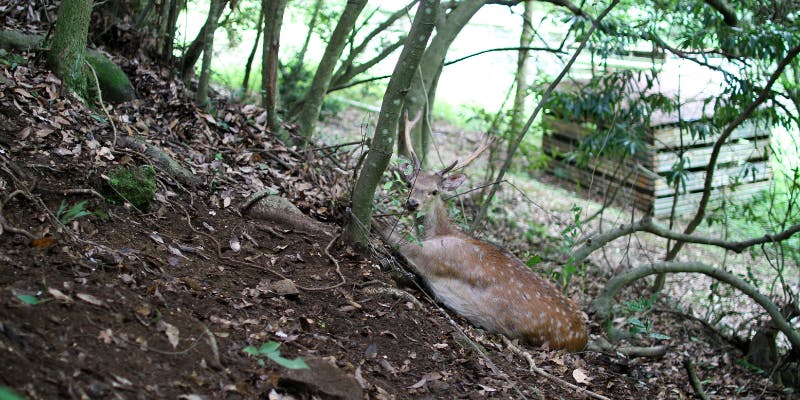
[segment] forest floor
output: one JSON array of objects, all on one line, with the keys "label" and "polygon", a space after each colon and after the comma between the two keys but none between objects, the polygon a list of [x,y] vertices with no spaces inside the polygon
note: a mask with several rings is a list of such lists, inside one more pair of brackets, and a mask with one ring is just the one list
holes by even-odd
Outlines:
[{"label": "forest floor", "polygon": [[[215,116],[197,109],[182,84],[165,71],[136,60],[117,59],[133,80],[140,99],[113,107],[111,118],[60,92],[60,81],[27,53],[17,65],[3,65],[0,83],[0,219],[5,229],[0,235],[0,384],[30,399],[80,398],[279,399],[335,398],[346,399],[468,398],[613,399],[677,399],[694,397],[684,361],[691,360],[707,394],[713,398],[782,398],[780,390],[741,365],[742,354],[699,323],[677,312],[652,311],[651,320],[669,340],[642,338],[639,344],[670,344],[668,354],[653,360],[586,351],[573,354],[523,347],[527,360],[496,336],[488,335],[440,307],[407,279],[393,280],[390,255],[376,239],[371,257],[363,257],[334,241],[344,218],[354,161],[347,151],[320,150],[300,154],[264,134],[262,109],[219,101]],[[104,200],[109,175],[118,167],[152,164],[151,156],[116,144],[121,137],[135,133],[188,166],[201,183],[192,188],[158,167],[156,199],[146,211]],[[317,232],[250,218],[239,209],[249,196],[266,188],[280,194],[326,227]],[[267,357],[249,355],[244,348],[280,343],[280,362],[300,356],[311,369],[291,370]],[[569,294],[584,307],[607,278],[588,274],[572,287]],[[602,334],[599,326],[590,325],[593,339]],[[71,208],[88,214],[68,214]]]}]

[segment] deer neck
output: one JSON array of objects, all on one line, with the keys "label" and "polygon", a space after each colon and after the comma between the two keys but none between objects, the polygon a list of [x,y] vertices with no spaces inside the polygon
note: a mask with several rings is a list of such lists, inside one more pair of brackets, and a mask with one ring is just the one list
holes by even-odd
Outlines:
[{"label": "deer neck", "polygon": [[436,203],[427,213],[422,216],[422,223],[424,230],[422,235],[422,239],[429,239],[433,237],[452,234],[458,232],[457,228],[450,222],[443,200],[437,199]]}]

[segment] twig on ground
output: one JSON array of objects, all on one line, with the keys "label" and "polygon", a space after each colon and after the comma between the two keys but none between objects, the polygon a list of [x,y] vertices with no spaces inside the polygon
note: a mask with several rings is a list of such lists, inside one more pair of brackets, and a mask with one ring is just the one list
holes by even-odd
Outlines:
[{"label": "twig on ground", "polygon": [[513,343],[508,338],[501,334],[502,338],[509,350],[526,360],[529,365],[529,370],[552,380],[561,385],[600,400],[610,400],[609,398],[593,392],[589,390],[573,384],[551,374],[535,365],[533,358],[530,354]]},{"label": "twig on ground", "polygon": [[113,134],[113,139],[111,148],[112,150],[116,147],[117,137],[117,130],[115,125],[110,115],[106,109],[103,101],[102,100],[102,93],[99,84],[99,80],[97,76],[96,72],[93,66],[87,61],[85,61],[86,64],[90,69],[93,75],[96,89],[98,94],[97,99],[99,103],[100,107],[104,112],[112,128]]},{"label": "twig on ground", "polygon": [[407,292],[394,287],[368,287],[361,290],[366,294],[377,295],[386,294],[397,298],[404,299],[411,302],[420,309],[424,308],[423,304],[414,296]]},{"label": "twig on ground", "polygon": [[94,196],[103,200],[104,196],[95,190],[90,188],[74,188],[72,189],[67,189],[59,191],[65,195],[85,194]]},{"label": "twig on ground", "polygon": [[602,337],[599,337],[589,343],[587,350],[610,354],[613,355],[622,355],[626,357],[644,357],[655,358],[664,356],[669,349],[669,345],[649,346],[617,346],[612,344]]}]

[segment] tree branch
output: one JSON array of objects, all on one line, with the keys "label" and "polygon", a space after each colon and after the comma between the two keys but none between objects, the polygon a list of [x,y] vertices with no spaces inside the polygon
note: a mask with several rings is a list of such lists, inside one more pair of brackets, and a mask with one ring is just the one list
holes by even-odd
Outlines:
[{"label": "tree branch", "polygon": [[[753,114],[753,113],[769,96],[771,92],[771,88],[782,74],[785,69],[800,52],[800,45],[798,45],[788,51],[786,55],[781,61],[776,69],[770,77],[757,99],[741,112],[738,117],[727,126],[720,135],[713,147],[708,163],[702,195],[697,211],[694,217],[685,228],[684,233],[691,234],[701,223],[705,215],[706,208],[710,199],[711,190],[717,161],[723,145],[734,130]],[[675,257],[683,246],[683,242],[678,241],[668,252],[666,259],[671,260]]]},{"label": "tree branch", "polygon": [[680,273],[700,273],[727,284],[735,288],[761,306],[770,316],[776,328],[785,334],[792,346],[792,352],[800,352],[800,333],[793,328],[787,321],[776,304],[763,294],[759,290],[743,280],[728,272],[706,264],[695,262],[668,262],[656,263],[633,269],[619,275],[609,280],[601,293],[592,303],[590,307],[595,316],[602,324],[613,316],[611,308],[613,297],[624,287],[638,280],[653,274]]},{"label": "tree branch", "polygon": [[720,239],[701,237],[672,231],[662,226],[651,220],[642,227],[644,231],[649,232],[661,237],[691,243],[710,245],[730,250],[736,253],[740,253],[750,247],[761,244],[781,242],[793,236],[795,233],[800,232],[800,224],[794,225],[776,234],[766,234],[762,236],[741,241],[727,241]]},{"label": "tree branch", "polygon": [[724,0],[705,0],[705,3],[713,8],[723,15],[724,21],[726,25],[731,26],[736,26],[738,22],[736,13],[734,9]]},{"label": "tree branch", "polygon": [[476,56],[492,52],[503,51],[522,51],[526,50],[531,51],[545,51],[554,53],[567,54],[565,51],[558,49],[554,49],[547,47],[543,47],[519,46],[517,47],[510,47],[494,48],[480,51],[469,55],[445,62],[443,66],[448,66],[465,60]]},{"label": "tree branch", "polygon": [[762,236],[740,241],[728,241],[720,239],[697,236],[673,231],[659,224],[650,218],[646,217],[631,224],[621,226],[617,229],[605,233],[593,238],[588,239],[585,244],[573,252],[570,261],[574,263],[580,263],[593,252],[620,237],[637,232],[648,232],[660,237],[684,242],[714,246],[735,252],[740,253],[750,247],[762,244],[780,242],[788,239],[800,231],[800,224],[794,225],[780,232],[773,234],[766,233]]}]

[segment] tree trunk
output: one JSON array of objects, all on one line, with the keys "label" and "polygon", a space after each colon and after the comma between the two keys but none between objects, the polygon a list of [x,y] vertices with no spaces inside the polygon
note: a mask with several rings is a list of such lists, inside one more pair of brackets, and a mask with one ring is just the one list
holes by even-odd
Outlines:
[{"label": "tree trunk", "polygon": [[[435,80],[442,69],[447,51],[456,37],[477,11],[485,4],[487,0],[465,0],[447,15],[444,22],[437,27],[437,33],[426,50],[420,65],[421,75],[415,74],[411,86],[405,98],[405,109],[409,115],[417,115],[421,110],[423,114],[423,123],[412,128],[411,135],[412,145],[420,158],[420,160],[424,165],[427,152],[427,139],[423,144],[423,137],[430,136],[429,113],[433,98],[428,96]],[[401,153],[405,154],[405,146],[401,137],[398,145]]]},{"label": "tree trunk", "polygon": [[213,56],[213,49],[214,35],[217,28],[217,21],[222,12],[223,4],[223,0],[211,0],[209,10],[208,24],[205,28],[205,34],[203,54],[203,59],[199,81],[197,90],[195,94],[195,103],[202,108],[207,109],[209,105],[208,92],[210,76],[211,63]]},{"label": "tree trunk", "polygon": [[264,13],[260,12],[257,24],[257,34],[252,48],[250,52],[246,63],[243,81],[242,86],[242,97],[245,98],[249,90],[249,80],[252,68],[252,64],[254,59],[263,30]]},{"label": "tree trunk", "polygon": [[288,0],[262,0],[262,11],[265,16],[265,25],[262,58],[262,102],[267,114],[267,125],[271,133],[285,140],[286,138],[280,131],[280,121],[277,115],[278,90],[277,85],[278,61],[280,38],[280,33],[284,11]]},{"label": "tree trunk", "polygon": [[303,146],[307,145],[313,134],[325,95],[329,86],[333,72],[343,51],[348,37],[354,26],[359,15],[367,3],[367,0],[349,0],[329,40],[323,56],[317,69],[313,80],[303,100],[303,106],[297,118],[298,130],[302,136]]},{"label": "tree trunk", "polygon": [[[509,138],[513,138],[520,132],[524,122],[523,118],[528,88],[528,76],[527,69],[529,57],[529,51],[525,50],[520,50],[518,54],[517,70],[515,76],[516,87],[513,106],[511,112],[511,120],[509,126]],[[533,36],[533,28],[532,24],[533,8],[533,0],[526,0],[523,16],[522,31],[520,38],[520,47],[522,48],[531,46]]]},{"label": "tree trunk", "polygon": [[87,75],[84,67],[89,24],[93,4],[93,0],[63,0],[60,6],[51,48],[48,54],[48,64],[62,80],[66,88],[76,93],[83,98],[87,97]]},{"label": "tree trunk", "polygon": [[323,1],[324,0],[316,0],[312,14],[312,16],[308,26],[307,34],[300,50],[296,57],[296,61],[288,75],[283,81],[293,85],[297,80],[304,64],[304,58],[308,48],[319,14]]},{"label": "tree trunk", "polygon": [[166,64],[171,66],[174,58],[173,53],[175,35],[177,19],[179,15],[179,10],[181,6],[181,0],[169,0],[169,9],[165,26],[164,37],[163,35],[164,41],[162,51],[162,55]]},{"label": "tree trunk", "polygon": [[220,12],[213,14],[209,13],[203,26],[185,52],[180,61],[180,73],[181,78],[184,82],[188,82],[193,75],[194,71],[194,67],[198,60],[206,45],[205,41],[208,36],[207,33],[207,28],[210,26],[214,26],[214,31],[216,28],[220,17],[222,13],[221,10],[225,7],[220,7]]},{"label": "tree trunk", "polygon": [[360,249],[366,249],[371,225],[372,203],[377,185],[390,160],[393,151],[398,122],[406,92],[425,52],[425,48],[434,26],[439,7],[439,0],[421,0],[402,51],[386,89],[370,149],[352,193],[352,213],[343,233],[343,240]]},{"label": "tree trunk", "polygon": [[[385,46],[379,53],[371,59],[362,63],[358,66],[354,65],[356,58],[363,53],[369,46],[371,41],[394,24],[397,20],[407,15],[413,7],[417,0],[411,0],[406,6],[392,14],[374,29],[366,35],[362,41],[356,46],[351,49],[346,59],[342,61],[333,76],[331,86],[342,86],[351,80],[357,75],[365,71],[385,58],[392,53],[404,43],[405,37],[401,35],[396,42]],[[371,48],[378,48],[374,44]]]}]

